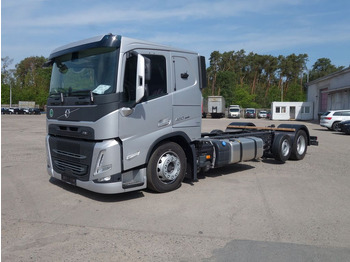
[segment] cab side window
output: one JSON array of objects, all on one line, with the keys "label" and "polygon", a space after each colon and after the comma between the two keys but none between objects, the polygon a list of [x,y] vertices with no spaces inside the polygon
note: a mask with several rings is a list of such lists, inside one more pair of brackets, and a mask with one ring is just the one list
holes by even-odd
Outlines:
[{"label": "cab side window", "polygon": [[167,93],[167,88],[166,67],[166,60],[164,56],[158,55],[145,55],[145,57],[149,58],[151,61],[151,77],[149,81],[146,81],[148,96],[148,100],[164,95]]},{"label": "cab side window", "polygon": [[[143,55],[151,60],[151,75],[150,80],[146,80],[146,93],[145,100],[150,100],[163,95],[167,94],[167,89],[166,66],[166,60],[164,56],[158,55]],[[124,77],[123,90],[123,101],[128,103],[136,101],[136,85],[137,63],[137,55],[130,55],[126,60]]]}]

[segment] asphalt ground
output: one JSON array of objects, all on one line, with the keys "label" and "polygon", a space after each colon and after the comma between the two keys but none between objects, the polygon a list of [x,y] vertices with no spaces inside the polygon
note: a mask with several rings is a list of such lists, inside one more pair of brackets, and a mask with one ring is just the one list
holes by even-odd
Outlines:
[{"label": "asphalt ground", "polygon": [[[284,165],[269,159],[245,162],[211,170],[196,183],[185,182],[177,191],[161,194],[146,190],[124,194],[106,195],[94,193],[51,179],[46,173],[45,126],[45,116],[13,115],[3,115],[1,119],[1,255],[2,261],[270,261],[350,261],[350,162],[349,151],[350,137],[321,127],[317,123],[301,122],[309,128],[312,135],[318,136],[319,146],[310,146],[303,161],[287,161]],[[231,119],[203,119],[203,133],[215,129],[224,129]],[[282,122],[256,119],[252,121],[258,126],[277,125]]]}]

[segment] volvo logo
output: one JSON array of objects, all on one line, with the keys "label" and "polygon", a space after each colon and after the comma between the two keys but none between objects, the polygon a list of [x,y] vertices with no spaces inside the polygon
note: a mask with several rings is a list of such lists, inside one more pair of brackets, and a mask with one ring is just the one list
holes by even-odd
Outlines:
[{"label": "volvo logo", "polygon": [[[61,114],[61,115],[56,118],[58,119],[65,119],[63,118],[68,119],[71,115],[72,113],[79,110],[79,108],[75,108],[77,109],[66,109],[64,110],[64,114]],[[53,111],[52,112],[53,114]]]},{"label": "volvo logo", "polygon": [[65,112],[64,116],[67,118],[69,117],[71,112],[70,113],[70,109],[66,109]]}]

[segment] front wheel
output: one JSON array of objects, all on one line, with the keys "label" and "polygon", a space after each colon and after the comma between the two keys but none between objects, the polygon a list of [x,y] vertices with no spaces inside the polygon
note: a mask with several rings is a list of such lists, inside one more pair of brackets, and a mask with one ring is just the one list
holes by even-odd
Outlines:
[{"label": "front wheel", "polygon": [[292,153],[290,158],[294,160],[301,160],[304,158],[307,151],[307,136],[304,130],[299,130],[296,135],[295,138],[292,149]]},{"label": "front wheel", "polygon": [[147,168],[147,184],[150,189],[160,193],[167,192],[174,190],[180,187],[181,183],[184,178],[186,169],[186,156],[182,148],[177,144],[173,142],[166,142],[155,149],[149,161]]},{"label": "front wheel", "polygon": [[275,136],[273,141],[272,148],[272,152],[275,159],[276,160],[277,160],[284,163],[287,159],[288,160],[291,154],[291,148],[292,142],[290,136],[289,136],[285,134],[277,134],[279,135]]}]

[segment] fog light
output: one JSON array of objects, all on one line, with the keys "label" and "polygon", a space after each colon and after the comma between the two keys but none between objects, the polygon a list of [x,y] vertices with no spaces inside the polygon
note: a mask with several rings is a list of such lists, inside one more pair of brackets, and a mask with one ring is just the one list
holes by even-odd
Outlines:
[{"label": "fog light", "polygon": [[111,176],[109,176],[102,178],[98,179],[99,182],[107,182],[111,180]]}]

